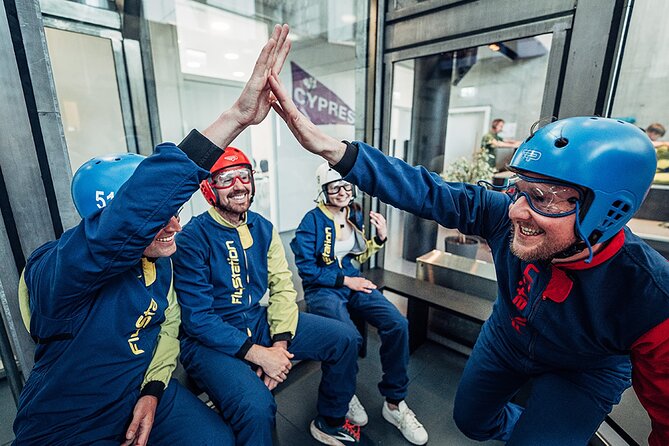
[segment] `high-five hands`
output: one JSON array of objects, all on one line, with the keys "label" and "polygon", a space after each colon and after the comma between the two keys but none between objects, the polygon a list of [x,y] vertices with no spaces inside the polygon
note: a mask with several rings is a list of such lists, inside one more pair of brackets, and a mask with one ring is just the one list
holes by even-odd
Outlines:
[{"label": "high-five hands", "polygon": [[309,151],[326,159],[330,164],[334,165],[341,159],[345,152],[346,148],[345,144],[325,134],[298,110],[279,78],[277,73],[272,73],[269,78],[269,85],[277,100],[271,104],[276,113],[285,121],[288,127],[300,144]]}]

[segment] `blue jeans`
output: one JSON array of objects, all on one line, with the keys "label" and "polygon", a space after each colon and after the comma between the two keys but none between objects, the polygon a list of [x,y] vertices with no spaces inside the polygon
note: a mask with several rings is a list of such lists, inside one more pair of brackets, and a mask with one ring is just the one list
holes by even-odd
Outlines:
[{"label": "blue jeans", "polygon": [[370,293],[355,292],[346,287],[340,288],[321,288],[309,290],[305,290],[305,298],[310,312],[316,314],[344,322],[355,329],[350,317],[349,310],[353,311],[377,329],[381,340],[380,355],[383,373],[382,379],[378,386],[381,394],[387,398],[397,400],[404,400],[408,392],[408,382],[407,370],[409,358],[408,325],[407,319],[379,291],[375,290]]},{"label": "blue jeans", "polygon": [[[247,362],[198,344],[187,360],[182,359],[184,367],[190,375],[208,394],[219,409],[223,418],[230,423],[235,433],[236,445],[272,445],[272,431],[275,423],[276,405],[274,397]],[[355,391],[358,349],[361,339],[356,330],[343,323],[300,312],[296,333],[288,348],[296,360],[308,359],[321,361],[322,377],[318,392],[317,410],[320,415],[331,417],[344,417],[348,410],[348,404]],[[271,346],[269,327],[264,312],[253,332],[252,340],[256,345]]]},{"label": "blue jeans", "polygon": [[[629,370],[623,366],[619,370],[605,369],[581,370],[558,370],[545,368],[518,352],[495,341],[490,326],[486,322],[467,363],[456,394],[454,409],[454,419],[458,427],[467,437],[481,441],[493,439],[506,441],[507,446],[530,446],[534,445],[551,446],[585,446],[605,417],[619,400],[622,393],[629,385]],[[532,379],[532,390],[525,409],[509,401],[529,379]]]}]

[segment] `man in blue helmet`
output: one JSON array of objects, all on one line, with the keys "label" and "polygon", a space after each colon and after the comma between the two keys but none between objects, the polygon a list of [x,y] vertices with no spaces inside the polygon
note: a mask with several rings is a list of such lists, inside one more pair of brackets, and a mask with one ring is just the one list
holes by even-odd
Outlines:
[{"label": "man in blue helmet", "polygon": [[[468,437],[479,440],[499,439],[510,445],[585,445],[630,383],[650,416],[653,429],[649,439],[650,446],[669,445],[669,267],[667,261],[624,226],[643,201],[655,173],[655,153],[648,137],[632,124],[606,118],[578,117],[556,121],[536,131],[521,144],[509,166],[518,176],[504,194],[478,186],[444,182],[421,167],[414,168],[363,143],[342,143],[324,134],[296,109],[277,76],[270,76],[270,84],[280,103],[273,106],[306,149],[325,158],[344,178],[384,202],[468,234],[485,237],[493,251],[499,294],[492,315],[483,327],[460,382],[454,408],[455,423]],[[509,401],[530,378],[534,384],[525,410]]]},{"label": "man in blue helmet", "polygon": [[172,267],[168,257],[176,251],[174,237],[181,229],[178,217],[179,208],[190,198],[229,143],[246,127],[261,122],[270,110],[270,93],[267,83],[269,71],[280,71],[289,48],[288,27],[277,25],[271,38],[262,50],[250,79],[237,102],[201,133],[194,130],[177,146],[172,143],[159,144],[149,158],[128,154],[93,159],[78,170],[73,179],[72,198],[83,220],[59,238],[38,248],[29,258],[21,279],[20,290],[23,314],[36,345],[35,364],[20,396],[14,428],[16,445],[232,445],[235,441],[232,430],[211,410],[171,378],[179,351],[178,335],[180,314],[172,284]]}]

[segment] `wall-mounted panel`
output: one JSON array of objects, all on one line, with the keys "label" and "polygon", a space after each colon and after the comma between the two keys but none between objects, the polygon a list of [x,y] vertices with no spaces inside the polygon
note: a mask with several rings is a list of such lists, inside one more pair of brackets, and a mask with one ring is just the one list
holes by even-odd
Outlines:
[{"label": "wall-mounted panel", "polygon": [[520,24],[571,15],[575,11],[576,0],[554,0],[550,2],[532,2],[519,9],[517,0],[491,0],[452,5],[419,15],[404,17],[391,22],[386,15],[385,52],[393,51],[403,48],[435,42],[512,26]]}]

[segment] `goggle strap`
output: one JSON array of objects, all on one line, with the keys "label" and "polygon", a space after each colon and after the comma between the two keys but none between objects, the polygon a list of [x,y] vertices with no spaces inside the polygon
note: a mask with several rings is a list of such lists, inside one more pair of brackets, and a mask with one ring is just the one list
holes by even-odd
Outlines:
[{"label": "goggle strap", "polygon": [[503,185],[499,185],[499,186],[493,184],[485,180],[481,180],[477,181],[477,185],[481,187],[483,187],[489,190],[499,191],[503,191],[509,187],[509,179],[505,179]]},{"label": "goggle strap", "polygon": [[593,256],[593,250],[590,242],[588,237],[582,232],[579,220],[579,203],[578,200],[575,204],[576,223],[575,224],[576,231],[579,237],[583,240],[585,244],[588,249],[589,253],[588,259],[585,260],[585,263],[591,263]]}]

